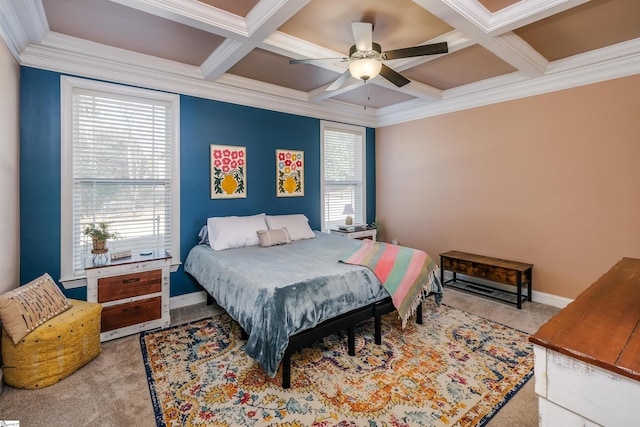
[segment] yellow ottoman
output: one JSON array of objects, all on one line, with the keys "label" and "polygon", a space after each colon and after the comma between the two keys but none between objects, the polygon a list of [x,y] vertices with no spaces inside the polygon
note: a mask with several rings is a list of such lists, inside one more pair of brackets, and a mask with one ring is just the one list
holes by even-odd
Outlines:
[{"label": "yellow ottoman", "polygon": [[70,299],[71,308],[52,318],[28,334],[16,346],[3,329],[1,341],[2,361],[4,368],[4,381],[7,385],[18,388],[33,389],[42,388],[57,383],[68,376],[100,354],[101,350],[100,335],[102,306],[100,304]]}]

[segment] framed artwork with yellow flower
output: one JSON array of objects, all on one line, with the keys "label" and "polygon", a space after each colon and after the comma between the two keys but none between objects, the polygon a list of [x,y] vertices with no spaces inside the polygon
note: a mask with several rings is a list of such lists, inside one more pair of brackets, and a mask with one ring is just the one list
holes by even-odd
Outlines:
[{"label": "framed artwork with yellow flower", "polygon": [[234,198],[246,198],[247,191],[246,182],[246,147],[219,145],[210,145],[210,152],[211,174],[211,199]]},{"label": "framed artwork with yellow flower", "polygon": [[276,159],[277,181],[276,192],[277,197],[289,197],[304,196],[304,152],[294,150],[276,149]]}]

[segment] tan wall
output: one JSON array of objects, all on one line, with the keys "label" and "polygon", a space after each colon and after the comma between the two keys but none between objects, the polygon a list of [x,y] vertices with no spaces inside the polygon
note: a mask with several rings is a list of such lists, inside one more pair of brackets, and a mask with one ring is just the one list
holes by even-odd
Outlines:
[{"label": "tan wall", "polygon": [[0,39],[0,182],[0,199],[2,203],[0,214],[0,294],[19,286],[19,150],[19,66],[2,39]]},{"label": "tan wall", "polygon": [[378,129],[376,133],[377,189],[377,216],[383,222],[383,240],[397,239],[401,245],[423,249],[439,262],[439,254],[450,249],[534,263],[534,290],[573,299],[624,256],[640,258],[640,75],[621,79],[444,115]]}]

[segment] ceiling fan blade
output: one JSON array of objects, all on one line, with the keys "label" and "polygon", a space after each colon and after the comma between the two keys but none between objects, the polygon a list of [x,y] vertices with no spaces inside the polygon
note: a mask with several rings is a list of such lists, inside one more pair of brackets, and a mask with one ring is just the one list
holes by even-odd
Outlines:
[{"label": "ceiling fan blade", "polygon": [[313,63],[319,61],[338,61],[345,62],[349,61],[349,58],[343,57],[339,57],[341,58],[320,58],[298,59],[293,59],[289,60],[289,64],[308,64]]},{"label": "ceiling fan blade", "polygon": [[381,58],[384,60],[388,60],[420,56],[447,53],[448,51],[448,47],[447,42],[438,43],[425,45],[386,51],[381,54]]},{"label": "ceiling fan blade", "polygon": [[351,72],[347,69],[342,75],[329,86],[327,87],[325,91],[331,91],[339,89],[351,76]]},{"label": "ceiling fan blade", "polygon": [[360,51],[370,51],[372,48],[372,35],[373,27],[371,23],[359,22],[351,22],[356,48]]},{"label": "ceiling fan blade", "polygon": [[381,68],[380,75],[398,87],[402,87],[410,82],[410,80],[406,78],[397,72],[393,70],[384,64],[383,63]]}]

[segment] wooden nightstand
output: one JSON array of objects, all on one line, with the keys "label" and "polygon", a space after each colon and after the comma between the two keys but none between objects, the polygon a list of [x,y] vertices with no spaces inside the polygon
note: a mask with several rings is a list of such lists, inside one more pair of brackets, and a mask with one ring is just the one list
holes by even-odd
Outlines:
[{"label": "wooden nightstand", "polygon": [[372,227],[368,227],[364,230],[352,231],[346,231],[335,229],[331,229],[331,234],[349,238],[360,239],[360,240],[369,238],[376,242],[377,230]]},{"label": "wooden nightstand", "polygon": [[170,264],[171,256],[164,250],[150,251],[150,255],[137,255],[112,261],[108,260],[102,263],[89,260],[85,268],[87,279],[87,301],[101,303],[103,307],[101,322],[101,341],[109,340],[151,329],[169,325],[170,321],[169,301],[170,293]]}]

